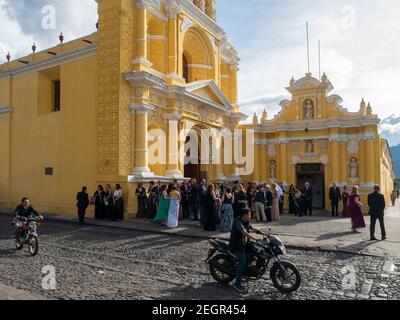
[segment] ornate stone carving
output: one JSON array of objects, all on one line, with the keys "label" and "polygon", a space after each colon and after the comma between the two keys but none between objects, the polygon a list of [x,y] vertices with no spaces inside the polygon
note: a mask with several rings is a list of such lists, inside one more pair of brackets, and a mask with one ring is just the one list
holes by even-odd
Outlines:
[{"label": "ornate stone carving", "polygon": [[270,143],[269,143],[267,147],[267,152],[268,156],[276,156],[277,152],[276,144]]}]

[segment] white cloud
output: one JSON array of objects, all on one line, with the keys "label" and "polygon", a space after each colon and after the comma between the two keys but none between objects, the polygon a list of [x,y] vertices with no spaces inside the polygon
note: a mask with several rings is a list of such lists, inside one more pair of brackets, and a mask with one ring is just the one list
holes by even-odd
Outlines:
[{"label": "white cloud", "polygon": [[[17,58],[31,53],[31,47],[34,41],[39,51],[55,45],[59,43],[58,36],[62,31],[66,42],[91,33],[95,31],[95,25],[97,21],[97,3],[93,0],[71,0],[67,1],[57,0],[38,0],[34,2],[23,0],[0,0],[0,21],[2,21],[2,28],[0,28],[0,41],[2,49],[10,52],[13,58]],[[45,30],[42,26],[42,21],[45,16],[42,12],[42,8],[46,5],[55,6],[56,20],[55,30]],[[0,63],[5,62],[5,57],[3,53],[0,57]]]},{"label": "white cloud", "polygon": [[[400,6],[398,0],[384,0],[379,2],[372,0],[340,0],[333,2],[311,0],[306,2],[288,0],[284,2],[266,1],[261,11],[259,6],[243,6],[241,10],[247,10],[253,14],[243,15],[240,30],[235,29],[236,19],[224,20],[224,26],[229,30],[228,35],[234,38],[233,43],[238,50],[241,57],[239,80],[239,97],[242,102],[257,97],[267,95],[281,95],[286,94],[285,88],[293,74],[297,80],[307,71],[306,61],[305,20],[310,22],[311,53],[311,68],[314,75],[318,75],[318,65],[317,42],[320,38],[322,42],[322,71],[325,71],[335,87],[334,93],[343,96],[344,106],[351,111],[357,111],[362,97],[369,101],[382,119],[393,113],[398,113],[397,76],[400,72],[400,24],[398,20],[400,13]],[[348,22],[348,5],[353,6],[355,15],[354,28]],[[254,110],[255,105],[244,104],[243,111]],[[227,2],[232,6],[231,1],[221,0]],[[240,37],[234,36],[237,31]],[[255,4],[261,2],[254,0]],[[234,4],[240,6],[239,2]]]}]

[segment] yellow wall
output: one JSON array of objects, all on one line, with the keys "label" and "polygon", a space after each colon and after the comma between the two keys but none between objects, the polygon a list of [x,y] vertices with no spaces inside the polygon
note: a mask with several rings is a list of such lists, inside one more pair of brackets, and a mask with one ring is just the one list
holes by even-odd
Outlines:
[{"label": "yellow wall", "polygon": [[[13,206],[17,204],[22,196],[30,197],[33,205],[40,210],[44,209],[48,212],[75,214],[75,196],[84,184],[94,191],[96,181],[95,177],[96,129],[95,93],[96,57],[92,57],[66,63],[60,66],[61,92],[61,112],[39,113],[40,101],[51,93],[46,88],[39,86],[43,73],[35,72],[18,76],[13,79],[11,126],[11,166],[10,170],[11,180],[10,200]],[[7,146],[9,142],[6,122],[8,117],[0,116],[0,122],[1,137],[0,142],[1,150],[5,150],[7,155]],[[6,163],[1,163],[1,170],[0,199],[6,197],[7,167]],[[54,167],[54,176],[45,176],[45,167]]]}]

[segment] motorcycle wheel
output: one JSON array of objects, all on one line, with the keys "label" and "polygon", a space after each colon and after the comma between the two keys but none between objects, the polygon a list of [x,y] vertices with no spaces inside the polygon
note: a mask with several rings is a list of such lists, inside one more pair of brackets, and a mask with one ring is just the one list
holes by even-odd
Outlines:
[{"label": "motorcycle wheel", "polygon": [[294,292],[298,290],[301,284],[301,276],[296,266],[289,262],[282,261],[274,264],[270,272],[270,277],[275,287],[281,292],[285,294],[289,294]]},{"label": "motorcycle wheel", "polygon": [[36,256],[38,252],[39,247],[38,240],[36,236],[31,236],[30,238],[29,236],[28,243],[29,251],[32,257]]},{"label": "motorcycle wheel", "polygon": [[18,235],[15,240],[16,250],[19,251],[23,249],[24,245],[24,244],[20,242],[20,238]]},{"label": "motorcycle wheel", "polygon": [[231,267],[231,261],[228,260],[227,256],[221,254],[214,257],[210,260],[210,272],[213,278],[219,283],[224,284],[228,284],[232,282],[235,278],[235,276],[228,275],[224,273],[217,268],[213,265],[214,263],[227,268]]}]

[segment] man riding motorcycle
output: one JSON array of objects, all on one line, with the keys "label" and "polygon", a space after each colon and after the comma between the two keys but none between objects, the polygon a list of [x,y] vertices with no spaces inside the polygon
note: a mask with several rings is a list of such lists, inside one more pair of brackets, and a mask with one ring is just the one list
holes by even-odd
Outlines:
[{"label": "man riding motorcycle", "polygon": [[242,280],[244,272],[246,268],[246,238],[255,241],[262,241],[262,238],[253,237],[250,233],[252,231],[260,235],[260,231],[250,225],[251,217],[251,210],[248,208],[244,208],[241,213],[239,217],[234,221],[229,243],[229,251],[237,256],[239,263],[236,272],[236,282],[233,288],[241,294],[246,294],[246,289],[242,285]]},{"label": "man riding motorcycle", "polygon": [[[27,218],[33,214],[34,215],[42,220],[43,220],[43,216],[40,215],[30,204],[29,198],[25,197],[21,199],[21,204],[17,206],[15,210],[14,211],[15,216],[16,214],[16,219],[21,219],[19,218],[23,217]],[[19,228],[16,228],[16,232],[14,237],[17,237],[19,232]]]}]

